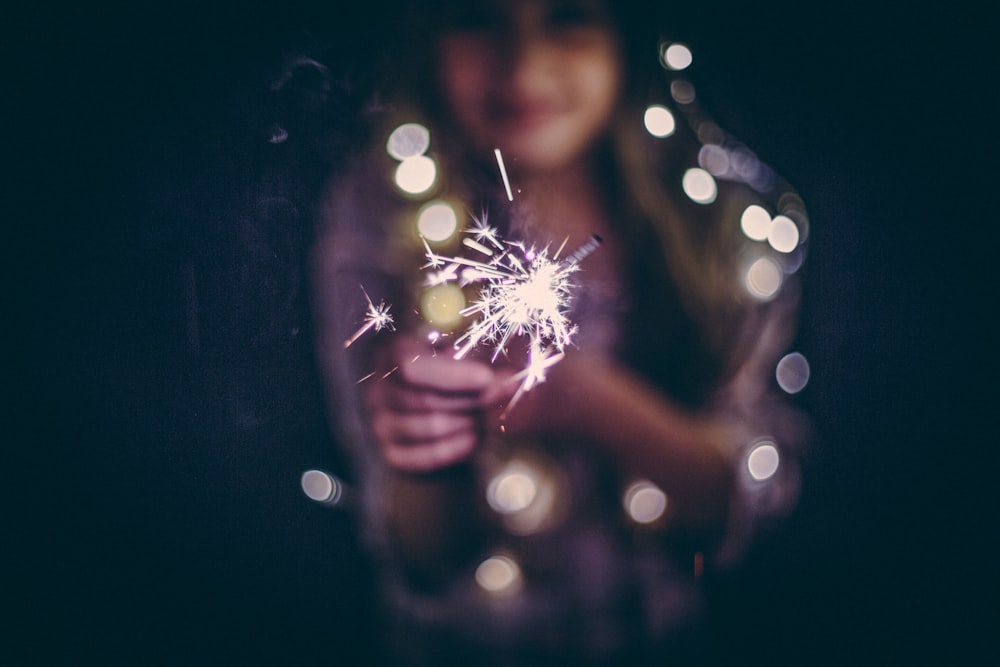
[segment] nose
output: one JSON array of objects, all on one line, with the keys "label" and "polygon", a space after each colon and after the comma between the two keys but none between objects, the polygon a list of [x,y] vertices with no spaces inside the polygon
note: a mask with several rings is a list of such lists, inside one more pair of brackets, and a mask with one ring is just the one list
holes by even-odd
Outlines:
[{"label": "nose", "polygon": [[530,89],[539,83],[551,71],[553,64],[553,52],[551,46],[539,30],[528,27],[521,27],[514,25],[507,31],[505,43],[500,44],[499,63],[499,74],[506,85],[515,90]]}]

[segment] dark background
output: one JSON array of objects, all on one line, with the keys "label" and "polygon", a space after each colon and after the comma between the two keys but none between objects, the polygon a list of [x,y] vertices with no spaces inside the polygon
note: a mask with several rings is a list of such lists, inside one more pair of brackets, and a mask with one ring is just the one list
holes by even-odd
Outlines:
[{"label": "dark background", "polygon": [[[12,20],[8,148],[6,245],[11,332],[8,469],[9,603],[16,618],[7,647],[28,664],[155,664],[352,662],[371,653],[369,578],[349,515],[313,506],[299,492],[298,476],[309,467],[345,470],[328,437],[313,371],[301,263],[308,244],[308,204],[338,140],[318,151],[313,131],[348,115],[364,88],[364,55],[383,38],[383,5],[312,8],[306,2],[257,2],[226,10],[182,3],[41,10]],[[811,5],[783,2],[677,8],[679,31],[696,53],[693,77],[703,101],[718,120],[797,186],[811,210],[811,246],[799,347],[812,362],[812,381],[801,397],[817,427],[800,508],[779,534],[761,544],[742,571],[712,592],[720,657],[754,664],[951,662],[986,650],[995,589],[988,451],[996,437],[982,427],[989,360],[981,343],[991,327],[987,249],[994,246],[996,18],[960,4],[896,7],[886,3]],[[268,87],[287,56],[302,50],[324,56],[341,88],[323,113],[310,113],[309,90],[274,93]],[[273,121],[290,131],[281,145],[267,142]]]}]

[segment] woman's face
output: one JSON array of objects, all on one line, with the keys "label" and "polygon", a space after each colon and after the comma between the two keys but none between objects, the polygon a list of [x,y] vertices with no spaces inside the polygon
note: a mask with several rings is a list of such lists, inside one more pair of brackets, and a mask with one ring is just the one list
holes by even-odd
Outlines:
[{"label": "woman's face", "polygon": [[616,35],[601,3],[596,0],[493,0],[458,8],[450,17],[439,45],[439,82],[447,111],[465,139],[482,152],[500,148],[509,167],[516,172],[542,172],[563,168],[584,157],[607,128],[619,96],[622,83],[622,60]]}]

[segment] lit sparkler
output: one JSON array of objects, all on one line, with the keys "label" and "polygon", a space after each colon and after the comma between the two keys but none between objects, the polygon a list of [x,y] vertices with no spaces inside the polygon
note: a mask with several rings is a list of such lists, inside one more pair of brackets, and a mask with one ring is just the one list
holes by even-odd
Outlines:
[{"label": "lit sparkler", "polygon": [[454,342],[454,358],[461,359],[482,343],[493,346],[492,362],[505,353],[512,338],[526,336],[528,343],[528,362],[526,368],[515,376],[522,381],[508,408],[524,393],[545,380],[547,370],[561,359],[577,328],[566,315],[573,297],[571,276],[579,269],[579,262],[599,246],[602,240],[595,236],[563,260],[559,258],[562,247],[550,256],[547,248],[540,249],[518,242],[502,241],[496,229],[488,225],[486,217],[482,215],[468,231],[474,238],[463,238],[463,245],[482,255],[484,259],[437,255],[425,243],[426,269],[432,269],[427,278],[428,286],[456,280],[463,286],[475,283],[483,283],[477,300],[460,312],[463,316],[476,318],[472,325]]},{"label": "lit sparkler", "polygon": [[[481,344],[493,345],[492,361],[505,354],[512,339],[523,336],[527,338],[528,360],[526,367],[511,378],[521,382],[506,409],[510,410],[521,396],[546,379],[546,371],[561,360],[577,329],[567,316],[572,297],[571,277],[579,268],[579,262],[599,246],[602,240],[596,235],[562,260],[563,245],[550,256],[548,248],[540,249],[522,243],[502,240],[497,229],[490,225],[485,211],[474,222],[461,244],[481,255],[481,260],[458,255],[448,256],[435,253],[425,238],[423,244],[427,261],[422,268],[426,271],[425,283],[429,288],[455,282],[464,287],[477,282],[482,284],[477,300],[459,312],[462,316],[476,319],[454,343],[454,359],[462,359]],[[376,306],[362,286],[368,306],[363,325],[343,344],[346,349],[369,330],[394,329],[388,306],[381,302]],[[508,199],[514,199],[500,149],[496,149],[495,154]],[[362,382],[373,376],[374,372],[358,381]]]},{"label": "lit sparkler", "polygon": [[393,324],[393,318],[389,311],[391,308],[382,301],[376,306],[362,286],[362,290],[368,303],[368,308],[365,316],[364,323],[357,331],[344,342],[344,348],[348,347],[369,330],[373,329],[377,332],[385,328],[395,330]]}]

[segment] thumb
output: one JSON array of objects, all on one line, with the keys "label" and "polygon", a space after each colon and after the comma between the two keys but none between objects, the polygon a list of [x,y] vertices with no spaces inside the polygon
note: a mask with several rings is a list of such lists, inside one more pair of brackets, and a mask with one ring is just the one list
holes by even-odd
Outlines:
[{"label": "thumb", "polygon": [[532,430],[538,419],[539,402],[534,391],[524,391],[522,387],[523,376],[512,369],[497,372],[497,378],[483,394],[481,400],[485,415],[485,427],[493,433],[522,434]]}]

